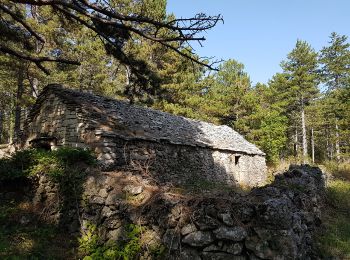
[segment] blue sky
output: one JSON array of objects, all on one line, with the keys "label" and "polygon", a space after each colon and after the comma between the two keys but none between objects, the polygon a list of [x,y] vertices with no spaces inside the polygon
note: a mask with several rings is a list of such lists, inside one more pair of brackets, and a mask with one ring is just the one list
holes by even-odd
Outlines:
[{"label": "blue sky", "polygon": [[204,43],[204,47],[195,46],[196,52],[202,56],[214,56],[219,59],[235,59],[243,63],[253,83],[261,82],[266,83],[277,72],[281,71],[279,64],[294,47],[297,39],[305,40],[317,51],[328,44],[330,34],[334,31],[342,35],[350,36],[350,0],[234,0],[168,0],[167,12],[173,13],[178,17],[188,17],[200,12],[213,15],[222,14],[225,21],[203,35],[208,39]]}]

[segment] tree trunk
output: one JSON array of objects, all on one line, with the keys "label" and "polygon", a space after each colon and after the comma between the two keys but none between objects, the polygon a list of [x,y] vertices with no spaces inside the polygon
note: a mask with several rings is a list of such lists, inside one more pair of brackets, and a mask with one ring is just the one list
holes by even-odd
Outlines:
[{"label": "tree trunk", "polygon": [[315,156],[314,141],[314,130],[315,129],[311,128],[311,139],[312,155],[312,161],[313,165],[315,161]]},{"label": "tree trunk", "polygon": [[34,77],[32,80],[31,84],[32,90],[32,96],[35,98],[39,97],[38,96],[38,89],[39,81],[38,79]]},{"label": "tree trunk", "polygon": [[295,130],[294,143],[294,156],[297,157],[298,157],[298,148],[299,150],[298,143],[298,131],[297,126],[295,126]]},{"label": "tree trunk", "polygon": [[125,84],[128,86],[130,83],[130,77],[131,73],[130,68],[128,65],[125,65],[126,72],[125,70],[126,76],[126,80]]},{"label": "tree trunk", "polygon": [[330,160],[331,158],[331,150],[330,133],[329,126],[327,126],[326,131],[326,143],[327,159]]},{"label": "tree trunk", "polygon": [[[35,98],[39,97],[38,96],[38,92],[39,80],[35,77],[33,77],[30,83],[31,83],[32,92],[32,96]],[[39,17],[38,11],[38,7],[36,6],[31,8],[31,14],[36,23],[39,24],[39,22],[38,15]],[[40,43],[37,41],[35,41],[35,45],[36,53],[38,54],[40,53],[42,48],[41,43]],[[30,78],[29,74],[28,76],[28,80]]]},{"label": "tree trunk", "polygon": [[301,112],[301,116],[302,134],[302,140],[303,158],[303,163],[305,164],[307,161],[307,142],[306,131],[305,116],[305,112],[303,104],[302,106]]},{"label": "tree trunk", "polygon": [[335,122],[335,127],[336,131],[335,133],[336,137],[335,141],[336,153],[336,158],[338,162],[340,159],[340,148],[339,133],[339,128],[337,118]]},{"label": "tree trunk", "polygon": [[125,80],[126,87],[124,92],[129,100],[130,104],[132,104],[134,103],[134,99],[135,89],[133,89],[134,87],[131,83],[130,85],[131,79],[131,70],[129,66],[127,65],[125,65]]},{"label": "tree trunk", "polygon": [[15,114],[14,133],[14,139],[15,139],[19,136],[21,124],[21,101],[24,89],[23,80],[24,82],[24,69],[21,67],[18,72],[17,90],[15,104]]},{"label": "tree trunk", "polygon": [[334,148],[333,141],[330,145],[330,160],[333,160],[333,154]]},{"label": "tree trunk", "polygon": [[2,139],[3,135],[3,120],[4,118],[3,111],[0,111],[0,145],[3,141],[3,137]]}]

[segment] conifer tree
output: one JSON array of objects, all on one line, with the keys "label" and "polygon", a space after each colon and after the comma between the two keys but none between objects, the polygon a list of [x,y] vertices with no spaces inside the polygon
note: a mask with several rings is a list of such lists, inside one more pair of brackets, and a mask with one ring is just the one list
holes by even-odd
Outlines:
[{"label": "conifer tree", "polygon": [[303,162],[307,161],[308,152],[307,143],[307,137],[306,120],[305,109],[316,97],[318,93],[318,78],[317,69],[318,65],[317,60],[317,54],[306,41],[298,40],[295,47],[287,56],[287,60],[282,62],[281,66],[288,78],[288,81],[285,90],[289,97],[289,102],[295,112],[299,113],[299,120],[301,126],[302,146],[302,154]]},{"label": "conifer tree", "polygon": [[350,83],[350,45],[347,41],[347,37],[344,35],[338,35],[337,33],[333,32],[330,37],[329,46],[322,48],[319,59],[321,66],[321,74],[322,82],[325,84],[326,90],[324,97],[324,102],[326,105],[323,110],[324,116],[324,126],[327,130],[328,137],[327,144],[328,144],[326,149],[329,151],[329,157],[333,158],[333,150],[335,150],[335,155],[337,160],[340,160],[341,150],[346,150],[346,148],[349,144],[346,133],[350,125],[346,123],[346,116],[344,115],[346,104],[342,103],[345,100],[341,98],[345,96]]},{"label": "conifer tree", "polygon": [[226,61],[219,66],[219,71],[212,76],[211,84],[208,88],[206,95],[207,103],[206,110],[212,117],[213,121],[221,124],[225,124],[230,126],[234,126],[235,122],[239,119],[243,111],[242,104],[243,98],[250,88],[251,87],[249,75],[245,71],[243,64],[233,59],[231,59]]},{"label": "conifer tree", "polygon": [[268,163],[277,163],[282,155],[284,149],[286,145],[287,117],[285,116],[283,108],[279,102],[274,102],[276,93],[274,88],[259,83],[249,90],[243,97],[243,106],[244,110],[241,117],[237,121],[235,124],[236,129],[241,133],[244,134],[247,139],[260,147],[266,154]]}]

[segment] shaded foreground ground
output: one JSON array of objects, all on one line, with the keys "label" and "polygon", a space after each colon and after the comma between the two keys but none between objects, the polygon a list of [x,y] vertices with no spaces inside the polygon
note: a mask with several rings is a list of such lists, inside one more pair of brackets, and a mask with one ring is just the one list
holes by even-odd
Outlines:
[{"label": "shaded foreground ground", "polygon": [[41,221],[40,211],[34,209],[29,196],[31,192],[30,188],[31,186],[27,180],[16,180],[16,182],[11,182],[1,185],[0,204],[0,259],[74,259],[76,255],[77,239],[73,237],[69,237],[66,232],[59,230],[56,225]]}]

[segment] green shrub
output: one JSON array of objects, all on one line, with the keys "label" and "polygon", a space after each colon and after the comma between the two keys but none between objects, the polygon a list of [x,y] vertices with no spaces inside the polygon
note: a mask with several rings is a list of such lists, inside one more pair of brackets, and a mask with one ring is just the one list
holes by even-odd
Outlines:
[{"label": "green shrub", "polygon": [[137,255],[141,253],[142,245],[141,247],[140,238],[142,227],[132,224],[127,225],[126,230],[126,239],[115,243],[108,243],[101,245],[99,243],[99,239],[97,233],[96,226],[91,224],[87,224],[87,230],[83,236],[79,240],[79,248],[82,254],[85,255],[84,260],[121,259],[126,260],[135,259]]},{"label": "green shrub", "polygon": [[37,149],[30,149],[16,152],[10,159],[0,159],[0,181],[5,180],[9,180],[24,177],[32,176],[41,173],[47,174],[55,177],[64,175],[66,172],[71,170],[75,164],[82,163],[90,165],[95,164],[95,159],[90,151],[78,148],[62,147],[55,151],[49,151]]},{"label": "green shrub", "polygon": [[35,165],[35,160],[36,156],[35,155],[36,151],[34,150],[22,150],[24,151],[19,151],[16,153],[10,158],[0,159],[0,181],[5,180],[9,180],[27,176],[28,174],[28,170],[34,163]]},{"label": "green shrub", "polygon": [[57,150],[53,152],[54,156],[65,165],[71,165],[77,162],[83,162],[90,165],[94,164],[96,161],[90,150],[87,150],[79,148],[62,147]]},{"label": "green shrub", "polygon": [[99,239],[96,232],[96,226],[90,223],[88,223],[86,227],[86,229],[85,233],[82,237],[78,239],[80,252],[81,251],[84,254],[89,255],[94,254],[98,247],[99,247],[98,242]]}]

